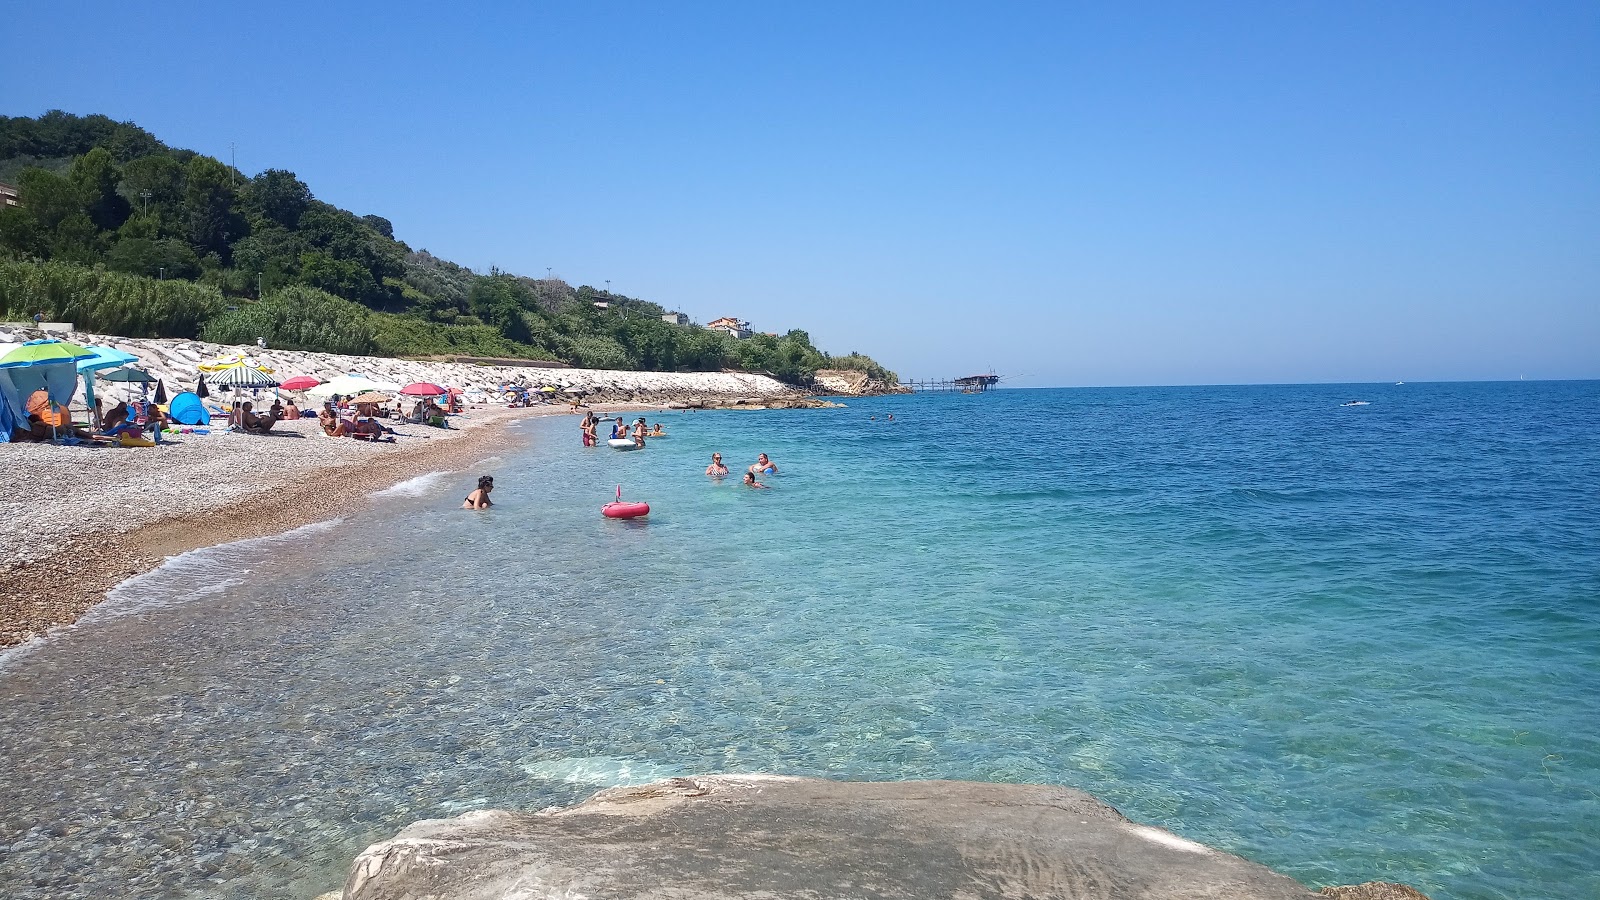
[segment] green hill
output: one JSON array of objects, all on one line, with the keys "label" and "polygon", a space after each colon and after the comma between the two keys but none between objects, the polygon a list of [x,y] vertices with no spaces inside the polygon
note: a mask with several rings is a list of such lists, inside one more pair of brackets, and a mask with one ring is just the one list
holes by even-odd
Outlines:
[{"label": "green hill", "polygon": [[859,353],[834,358],[815,348],[804,330],[737,340],[725,334],[663,322],[658,304],[554,279],[533,279],[495,270],[483,275],[404,244],[381,215],[359,215],[323,202],[293,172],[273,168],[250,177],[207,155],[170,147],[132,122],[52,111],[38,117],[0,117],[0,180],[18,186],[22,205],[0,210],[0,316],[25,319],[37,313],[90,330],[148,337],[200,337],[226,343],[251,343],[259,336],[284,348],[397,356],[469,355],[554,360],[585,367],[665,371],[760,370],[803,384],[820,368],[858,368],[893,384],[896,376]]}]

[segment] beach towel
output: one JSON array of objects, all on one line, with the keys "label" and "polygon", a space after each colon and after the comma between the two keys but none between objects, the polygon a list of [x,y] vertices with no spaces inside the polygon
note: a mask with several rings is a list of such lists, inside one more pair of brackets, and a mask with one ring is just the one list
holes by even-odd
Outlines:
[{"label": "beach towel", "polygon": [[195,392],[182,392],[173,397],[169,406],[169,418],[176,423],[186,425],[210,425],[210,416]]}]

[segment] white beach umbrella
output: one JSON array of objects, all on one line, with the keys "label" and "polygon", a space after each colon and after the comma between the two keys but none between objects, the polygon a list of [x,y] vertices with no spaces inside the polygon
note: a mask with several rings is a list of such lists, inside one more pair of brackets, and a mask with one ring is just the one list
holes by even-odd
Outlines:
[{"label": "white beach umbrella", "polygon": [[343,396],[355,395],[367,392],[379,392],[394,393],[400,389],[400,385],[389,382],[379,381],[355,374],[348,374],[339,376],[312,388],[307,392],[308,396],[319,400],[328,398],[335,394]]}]

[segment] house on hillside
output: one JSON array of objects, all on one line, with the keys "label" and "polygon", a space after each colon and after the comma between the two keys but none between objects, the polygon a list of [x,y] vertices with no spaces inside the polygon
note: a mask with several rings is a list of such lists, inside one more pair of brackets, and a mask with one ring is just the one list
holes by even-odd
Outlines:
[{"label": "house on hillside", "polygon": [[743,339],[751,337],[753,333],[750,329],[750,323],[733,317],[724,317],[712,321],[705,326],[709,329],[723,332],[737,339]]},{"label": "house on hillside", "polygon": [[689,324],[689,316],[680,312],[671,312],[661,316],[662,321],[670,324],[683,326]]},{"label": "house on hillside", "polygon": [[0,208],[13,207],[20,207],[20,192],[18,187],[6,183],[0,182]]}]

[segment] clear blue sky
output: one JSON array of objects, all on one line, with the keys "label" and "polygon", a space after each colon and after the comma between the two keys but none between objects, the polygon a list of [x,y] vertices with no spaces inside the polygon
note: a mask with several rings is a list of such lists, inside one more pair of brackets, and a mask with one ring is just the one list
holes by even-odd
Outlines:
[{"label": "clear blue sky", "polygon": [[18,4],[11,9],[0,69],[0,112],[33,116],[53,107],[135,121],[169,143],[227,158],[234,142],[240,169],[291,168],[325,201],[390,218],[402,240],[468,266],[563,277],[680,308],[699,321],[735,314],[770,332],[803,326],[824,350],[869,352],[905,377],[951,376],[992,369],[1026,386],[1600,377],[1600,3],[1518,3],[654,3],[488,4]]}]

